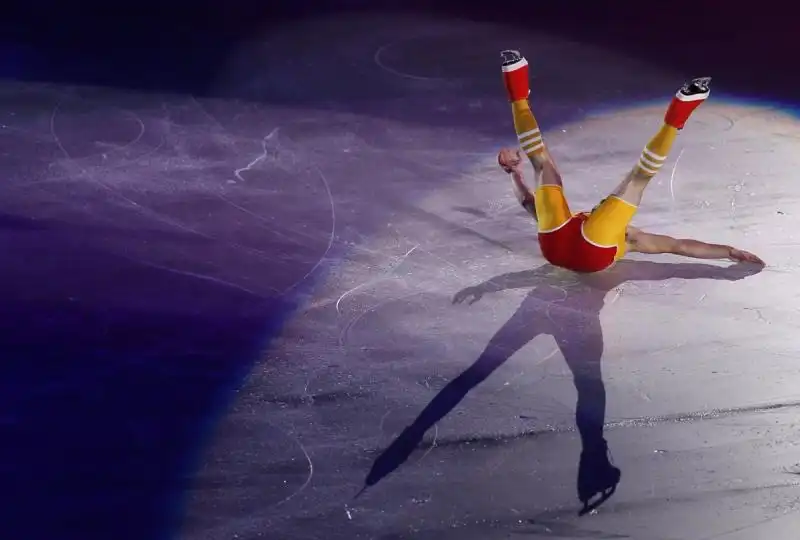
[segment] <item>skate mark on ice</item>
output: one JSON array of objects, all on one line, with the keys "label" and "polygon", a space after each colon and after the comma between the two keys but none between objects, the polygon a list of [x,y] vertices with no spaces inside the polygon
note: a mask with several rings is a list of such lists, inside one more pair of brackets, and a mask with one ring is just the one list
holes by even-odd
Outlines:
[{"label": "skate mark on ice", "polygon": [[267,158],[269,150],[267,146],[268,141],[274,138],[277,134],[279,130],[279,127],[275,127],[270,133],[263,137],[261,142],[262,148],[262,153],[257,156],[244,167],[240,168],[234,170],[234,176],[241,182],[245,182],[245,179],[241,176],[243,172],[250,171],[255,166]]},{"label": "skate mark on ice", "polygon": [[379,423],[378,429],[381,434],[383,431],[384,425],[387,418],[394,410],[393,408],[390,408],[382,415],[380,420]]},{"label": "skate mark on ice", "polygon": [[359,314],[346,324],[339,334],[338,345],[343,347],[349,344],[348,335],[351,329],[362,319],[367,315],[372,313],[385,305],[395,302],[399,302],[418,295],[424,294],[426,291],[415,291],[393,298],[389,298],[375,304]]},{"label": "skate mark on ice", "polygon": [[[107,148],[112,148],[116,151],[122,151],[132,146],[140,141],[146,133],[146,127],[143,121],[135,112],[126,109],[114,108],[124,113],[136,121],[139,127],[139,132],[133,139],[121,146],[118,146],[112,143],[99,142],[97,143]],[[51,115],[49,125],[50,129],[50,133],[55,143],[61,152],[69,159],[73,159],[62,143],[61,138],[58,134],[56,128],[56,117],[58,116],[61,106],[60,102],[55,105]],[[104,157],[106,153],[101,153]]]},{"label": "skate mark on ice", "polygon": [[[261,227],[288,243],[303,247],[303,243],[296,238],[293,238],[262,216],[238,204],[218,192],[215,197],[225,204],[241,212],[250,216],[259,221]],[[263,255],[262,259],[271,260],[272,257],[265,252],[251,248],[242,248],[251,250],[258,254]],[[302,233],[298,231],[294,236],[301,236],[308,240],[316,240],[313,236],[306,233]]]},{"label": "skate mark on ice", "polygon": [[443,81],[447,79],[437,78],[439,77],[427,77],[415,75],[397,70],[386,64],[382,58],[385,51],[399,42],[393,41],[380,46],[376,50],[373,56],[374,63],[381,69],[391,74],[401,78],[420,81]]},{"label": "skate mark on ice", "polygon": [[753,311],[756,313],[758,322],[762,322],[767,324],[771,324],[771,323],[768,319],[763,316],[762,309],[764,308],[748,307],[743,308],[748,311]]},{"label": "skate mark on ice", "polygon": [[438,424],[434,424],[433,429],[434,427],[434,435],[431,444],[421,457],[417,461],[418,464],[430,454],[432,450],[438,446],[438,437],[439,433]]},{"label": "skate mark on ice", "polygon": [[[286,295],[308,279],[323,263],[330,252],[335,240],[337,223],[335,203],[329,181],[323,171],[313,163],[310,167],[318,177],[324,188],[330,205],[331,227],[325,250],[313,266],[301,277],[282,291],[280,295]],[[276,127],[268,134],[262,138],[262,153],[257,156],[244,167],[234,170],[234,176],[244,183],[242,173],[250,170],[258,164],[268,158],[271,150],[274,154],[272,161],[278,163],[278,153],[282,148],[277,138],[280,127]],[[262,221],[267,222],[264,218],[234,203],[221,195],[217,195],[220,199],[238,209]],[[270,148],[270,144],[275,145]]]},{"label": "skate mark on ice", "polygon": [[[199,109],[200,113],[219,129],[223,137],[224,143],[229,149],[235,150],[235,144],[232,142],[233,138],[227,128],[210,112],[206,108],[194,95],[189,95],[189,100]],[[276,127],[274,131],[278,131]]]},{"label": "skate mark on ice", "polygon": [[335,204],[328,180],[322,170],[315,166],[312,166],[317,173],[326,191],[330,205],[331,221],[331,228],[327,245],[324,252],[308,272],[293,284],[285,289],[281,294],[285,295],[307,280],[323,263],[330,252],[334,242],[336,234],[336,217]]},{"label": "skate mark on ice", "polygon": [[307,450],[298,437],[286,431],[285,435],[296,443],[302,452],[307,463],[308,471],[305,481],[291,494],[283,499],[269,506],[272,508],[276,508],[287,503],[303,492],[310,484],[314,475],[314,464]]},{"label": "skate mark on ice", "polygon": [[[179,222],[166,217],[161,214],[139,204],[123,194],[119,190],[109,186],[97,178],[97,175],[87,175],[84,171],[80,171],[80,176],[84,177],[87,181],[100,187],[127,203],[138,211],[143,215],[147,216],[157,221],[190,233],[196,234],[202,237],[213,240],[214,238],[189,227]],[[74,162],[74,159],[64,146],[58,133],[56,127],[56,118],[60,109],[60,104],[56,104],[51,114],[50,121],[50,133],[52,138],[56,145],[65,157],[67,161]],[[73,203],[71,206],[86,211],[81,207]]]},{"label": "skate mark on ice", "polygon": [[671,173],[669,186],[671,198],[673,202],[676,202],[674,187],[674,182],[677,168],[685,149],[681,149],[676,160]]},{"label": "skate mark on ice", "polygon": [[[121,255],[124,258],[134,263],[175,274],[194,278],[215,283],[222,286],[238,290],[247,293],[260,299],[267,300],[268,297],[255,291],[229,281],[204,274],[183,270],[161,265],[154,263]],[[268,286],[267,287],[272,292],[277,293],[280,292]]]},{"label": "skate mark on ice", "polygon": [[146,127],[144,123],[140,117],[136,113],[126,110],[122,110],[127,114],[131,116],[138,123],[140,127],[140,131],[138,135],[133,140],[122,147],[115,148],[118,150],[123,150],[137,143],[141,140],[144,135],[146,131]]},{"label": "skate mark on ice", "polygon": [[338,314],[341,314],[340,304],[344,298],[361,289],[370,285],[379,283],[388,279],[391,279],[392,275],[402,264],[419,246],[419,243],[409,250],[394,264],[385,272],[385,275],[363,283],[347,291],[341,295],[335,303],[335,307]]},{"label": "skate mark on ice", "polygon": [[63,145],[57,132],[55,127],[55,123],[56,117],[60,108],[60,103],[57,103],[54,108],[51,114],[49,125],[52,138],[55,143],[67,159],[71,159],[70,155]]}]

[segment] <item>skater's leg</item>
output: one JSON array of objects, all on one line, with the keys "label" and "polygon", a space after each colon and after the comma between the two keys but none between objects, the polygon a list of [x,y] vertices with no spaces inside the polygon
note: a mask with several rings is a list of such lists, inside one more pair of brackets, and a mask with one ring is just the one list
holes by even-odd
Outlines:
[{"label": "skater's leg", "polygon": [[686,83],[676,94],[666,112],[663,125],[644,148],[636,165],[617,188],[593,210],[583,227],[583,232],[586,239],[600,246],[618,246],[617,258],[623,257],[626,247],[626,231],[641,202],[644,191],[650,180],[656,175],[668,156],[679,130],[683,128],[690,115],[709,95],[709,78],[699,78]]},{"label": "skater's leg", "polygon": [[665,116],[663,125],[643,150],[639,160],[630,172],[617,188],[612,193],[612,197],[617,197],[637,207],[641,202],[644,191],[649,182],[658,172],[666,160],[678,133],[682,129],[693,111],[704,101],[708,98],[710,77],[695,79],[685,84],[674,96]]},{"label": "skater's leg", "polygon": [[531,162],[535,171],[534,203],[540,232],[548,232],[559,228],[570,219],[572,215],[563,192],[562,178],[557,166],[545,144],[537,121],[528,102],[529,89],[528,66],[527,60],[516,51],[502,51],[503,60],[502,69],[504,82],[510,102],[515,130],[522,150]]},{"label": "skater's leg", "polygon": [[528,66],[527,60],[516,51],[504,51],[500,54],[503,58],[502,68],[504,81],[511,107],[515,130],[521,147],[533,166],[536,173],[536,187],[545,185],[562,186],[562,181],[560,173],[544,142],[538,123],[531,109],[528,101],[529,89]]},{"label": "skater's leg", "polygon": [[637,207],[641,202],[644,192],[650,181],[663,165],[676,137],[678,130],[671,126],[664,124],[643,150],[638,162],[617,187],[612,191],[611,196],[619,198]]}]

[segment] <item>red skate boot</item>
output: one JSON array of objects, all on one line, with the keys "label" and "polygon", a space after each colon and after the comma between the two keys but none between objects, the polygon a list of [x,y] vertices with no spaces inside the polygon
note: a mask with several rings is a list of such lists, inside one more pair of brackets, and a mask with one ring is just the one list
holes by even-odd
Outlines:
[{"label": "red skate boot", "polygon": [[504,83],[508,93],[508,97],[511,102],[527,99],[530,93],[529,86],[529,73],[528,62],[518,51],[512,50],[505,50],[500,53],[503,59],[502,68]]},{"label": "red skate boot", "polygon": [[710,91],[709,86],[711,81],[711,77],[700,77],[692,80],[686,83],[676,94],[673,98],[667,111],[664,119],[665,123],[679,130],[683,129],[686,122],[694,110],[709,97]]}]

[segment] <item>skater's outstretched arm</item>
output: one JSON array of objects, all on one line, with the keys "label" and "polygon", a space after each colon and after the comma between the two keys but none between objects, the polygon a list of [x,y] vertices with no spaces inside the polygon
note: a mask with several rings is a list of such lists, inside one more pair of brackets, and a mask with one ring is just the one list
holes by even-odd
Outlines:
[{"label": "skater's outstretched arm", "polygon": [[628,251],[650,254],[672,254],[701,259],[708,259],[729,260],[754,263],[762,265],[766,264],[760,258],[753,254],[727,245],[713,244],[691,239],[678,239],[665,235],[659,235],[645,232],[634,227],[629,227],[627,233]]}]

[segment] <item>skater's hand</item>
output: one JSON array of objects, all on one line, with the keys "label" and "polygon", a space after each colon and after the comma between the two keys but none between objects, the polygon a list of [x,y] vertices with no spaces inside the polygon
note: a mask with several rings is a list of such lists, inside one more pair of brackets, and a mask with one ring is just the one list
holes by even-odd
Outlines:
[{"label": "skater's hand", "polygon": [[729,258],[734,261],[752,263],[764,266],[765,262],[757,256],[747,251],[741,250],[734,248],[730,248]]},{"label": "skater's hand", "polygon": [[512,149],[506,148],[501,150],[498,155],[498,162],[502,169],[507,173],[511,173],[519,168],[522,161],[521,154],[518,149]]}]

